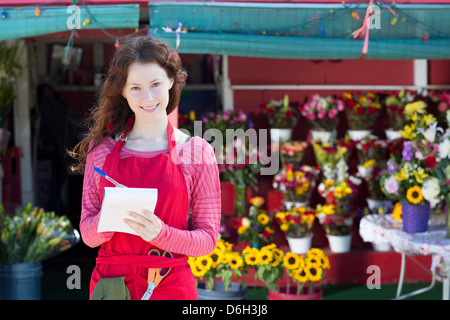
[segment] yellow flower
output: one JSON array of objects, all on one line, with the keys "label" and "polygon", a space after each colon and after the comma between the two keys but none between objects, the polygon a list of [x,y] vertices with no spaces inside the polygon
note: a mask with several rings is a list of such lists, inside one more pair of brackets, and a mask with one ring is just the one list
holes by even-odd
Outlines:
[{"label": "yellow flower", "polygon": [[270,219],[268,215],[264,213],[262,213],[257,216],[258,222],[262,225],[266,225],[269,221]]},{"label": "yellow flower", "polygon": [[414,176],[416,180],[419,184],[421,184],[425,181],[423,180],[429,176],[425,171],[423,168],[419,168],[418,170],[414,170],[412,173]]},{"label": "yellow flower", "polygon": [[376,160],[372,159],[373,160],[369,160],[365,162],[362,166],[362,167],[366,168],[374,166],[376,164]]},{"label": "yellow flower", "polygon": [[407,190],[406,197],[408,201],[414,204],[416,204],[420,203],[423,199],[423,195],[420,187],[418,186],[415,186],[411,187]]},{"label": "yellow flower", "polygon": [[257,255],[257,259],[258,263],[260,263],[264,265],[268,265],[271,261],[272,263],[273,255],[271,251],[266,249],[263,249],[259,251]]},{"label": "yellow flower", "polygon": [[233,254],[235,255],[231,255],[231,256],[229,259],[229,264],[232,269],[238,269],[244,265],[244,261],[243,260],[240,256],[239,254]]},{"label": "yellow flower", "polygon": [[251,198],[250,203],[255,206],[258,207],[262,206],[264,203],[264,198],[260,197],[256,196],[258,197],[255,197]]},{"label": "yellow flower", "polygon": [[358,102],[361,104],[365,103],[367,100],[367,98],[363,96],[362,96],[358,98]]},{"label": "yellow flower", "polygon": [[425,112],[426,110],[426,103],[423,101],[417,101],[412,103],[406,104],[406,105],[404,109],[404,114],[407,119],[410,119],[416,116],[418,115],[416,114],[421,114]]},{"label": "yellow flower", "polygon": [[401,181],[407,180],[409,178],[409,174],[408,170],[409,166],[404,165],[400,171],[394,176],[396,180]]},{"label": "yellow flower", "polygon": [[291,252],[289,252],[283,257],[283,261],[285,268],[291,270],[299,268],[301,261],[299,256],[298,255]]},{"label": "yellow flower", "polygon": [[[258,263],[257,255],[259,251],[258,249],[248,247],[242,252],[245,254],[244,257],[246,264],[251,265],[257,265]],[[246,249],[248,248],[248,250]]]},{"label": "yellow flower", "polygon": [[240,236],[241,235],[246,232],[246,231],[248,228],[248,226],[241,225],[237,230],[237,232]]},{"label": "yellow flower", "polygon": [[396,220],[401,222],[402,220],[402,210],[401,203],[399,202],[397,202],[394,207],[393,212],[393,218]]},{"label": "yellow flower", "polygon": [[402,136],[405,139],[410,140],[414,139],[417,135],[415,131],[416,131],[416,124],[413,124],[409,125],[405,125],[402,131],[401,129],[399,132]]},{"label": "yellow flower", "polygon": [[345,100],[352,99],[352,94],[347,92],[345,92],[342,96],[343,99]]},{"label": "yellow flower", "polygon": [[201,277],[205,275],[208,270],[206,269],[202,269],[200,268],[196,265],[191,265],[191,270],[194,276],[197,277]]},{"label": "yellow flower", "polygon": [[211,257],[209,256],[201,256],[196,259],[196,266],[201,270],[209,270],[211,267],[213,263],[213,261]]},{"label": "yellow flower", "polygon": [[420,120],[421,125],[427,127],[435,122],[436,120],[435,116],[432,114],[425,114]]},{"label": "yellow flower", "polygon": [[191,121],[195,121],[196,117],[195,111],[193,110],[191,110],[189,114],[189,118]]},{"label": "yellow flower", "polygon": [[280,224],[280,230],[284,232],[285,232],[289,229],[290,225],[289,223],[284,223]]},{"label": "yellow flower", "polygon": [[332,215],[336,213],[335,210],[335,206],[333,205],[322,205],[318,204],[316,208],[316,214],[322,213],[322,212],[326,214],[327,215]]},{"label": "yellow flower", "polygon": [[310,249],[307,253],[307,256],[324,256],[326,255],[323,250],[322,250],[318,248],[314,248]]},{"label": "yellow flower", "polygon": [[293,171],[291,170],[287,170],[286,175],[286,180],[291,182],[292,180],[293,182]]},{"label": "yellow flower", "polygon": [[272,251],[273,257],[273,261],[271,262],[271,266],[275,267],[279,265],[279,263],[283,260],[284,254],[285,253],[281,250],[277,248],[273,248]]},{"label": "yellow flower", "polygon": [[305,268],[299,268],[295,270],[292,271],[290,275],[293,279],[301,283],[304,283],[308,281],[308,276],[305,271]]},{"label": "yellow flower", "polygon": [[305,272],[307,276],[310,281],[318,281],[322,279],[323,269],[316,263],[307,263],[305,268]]},{"label": "yellow flower", "polygon": [[210,256],[212,260],[212,264],[211,266],[212,268],[216,268],[221,262],[223,256],[223,252],[218,248],[217,247],[212,251],[214,252],[211,252]]}]

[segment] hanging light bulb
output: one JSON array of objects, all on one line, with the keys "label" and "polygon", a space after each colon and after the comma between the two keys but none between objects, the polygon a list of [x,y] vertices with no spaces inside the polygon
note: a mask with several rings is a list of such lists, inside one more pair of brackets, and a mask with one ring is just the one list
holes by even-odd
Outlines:
[{"label": "hanging light bulb", "polygon": [[2,20],[3,19],[5,19],[9,16],[8,15],[6,11],[3,11],[1,15]]},{"label": "hanging light bulb", "polygon": [[41,12],[40,8],[38,7],[36,7],[35,10],[35,14],[36,16],[40,16]]},{"label": "hanging light bulb", "polygon": [[90,24],[90,19],[88,18],[84,20],[82,24],[84,26],[86,26]]},{"label": "hanging light bulb", "polygon": [[429,37],[427,33],[423,36],[423,41],[426,42],[427,41]]},{"label": "hanging light bulb", "polygon": [[119,49],[120,45],[119,41],[120,40],[116,39],[115,46],[116,50]]}]

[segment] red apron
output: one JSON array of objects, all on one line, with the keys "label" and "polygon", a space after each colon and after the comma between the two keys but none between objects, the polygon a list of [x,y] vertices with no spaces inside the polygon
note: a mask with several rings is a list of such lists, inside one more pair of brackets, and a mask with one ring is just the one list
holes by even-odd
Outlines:
[{"label": "red apron", "polygon": [[[101,278],[108,278],[125,277],[125,284],[130,292],[131,300],[137,300],[141,299],[147,287],[148,268],[161,268],[173,267],[169,273],[155,289],[150,299],[154,300],[197,299],[197,291],[194,277],[188,264],[186,256],[173,253],[173,259],[147,255],[151,249],[158,249],[161,254],[164,250],[155,247],[138,236],[116,231],[111,239],[101,245],[95,267],[91,278],[90,291],[90,297],[97,283]],[[188,230],[188,197],[186,184],[181,165],[175,163],[171,158],[171,153],[176,144],[172,138],[173,128],[169,120],[168,124],[169,150],[168,154],[163,153],[151,158],[142,158],[134,156],[120,159],[120,150],[126,144],[122,138],[115,145],[113,150],[106,158],[103,169],[111,178],[128,187],[145,188],[158,188],[158,198],[154,213],[166,224],[171,227],[183,230]],[[103,202],[104,187],[114,187],[114,185],[105,179],[101,178],[99,193]]]}]

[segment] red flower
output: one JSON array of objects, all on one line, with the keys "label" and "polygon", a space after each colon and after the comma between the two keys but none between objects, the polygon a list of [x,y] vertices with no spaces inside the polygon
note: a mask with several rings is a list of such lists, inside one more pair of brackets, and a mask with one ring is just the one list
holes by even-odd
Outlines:
[{"label": "red flower", "polygon": [[388,105],[390,106],[388,107],[390,111],[394,111],[396,109],[396,105],[394,104],[390,104],[392,105]]},{"label": "red flower", "polygon": [[364,111],[362,107],[358,107],[356,110],[356,114],[358,115],[362,115]]},{"label": "red flower", "polygon": [[373,114],[376,110],[374,107],[370,106],[368,108],[367,106],[367,111],[369,114]]},{"label": "red flower", "polygon": [[289,108],[286,112],[286,116],[289,118],[293,116],[294,114],[292,110],[290,109]]},{"label": "red flower", "polygon": [[433,156],[428,156],[424,161],[425,166],[431,169],[432,169],[436,166],[437,162],[435,157]]}]

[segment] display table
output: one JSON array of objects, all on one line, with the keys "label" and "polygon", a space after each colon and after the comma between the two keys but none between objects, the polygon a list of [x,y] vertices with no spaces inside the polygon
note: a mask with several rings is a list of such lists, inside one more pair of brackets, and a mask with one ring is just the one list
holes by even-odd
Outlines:
[{"label": "display table", "polygon": [[[402,257],[399,281],[397,290],[396,299],[402,299],[430,290],[434,285],[436,280],[443,281],[443,300],[449,300],[450,248],[450,239],[445,239],[446,232],[445,221],[440,219],[430,218],[428,231],[421,233],[407,233],[402,231],[402,223],[394,220],[392,214],[380,215],[373,215],[364,216],[360,222],[359,233],[364,241],[378,244],[389,243],[396,252],[400,253]],[[407,294],[401,295],[406,264],[406,256],[412,256],[414,255],[432,255],[432,261],[431,265],[432,281],[429,287],[423,288]]]}]

